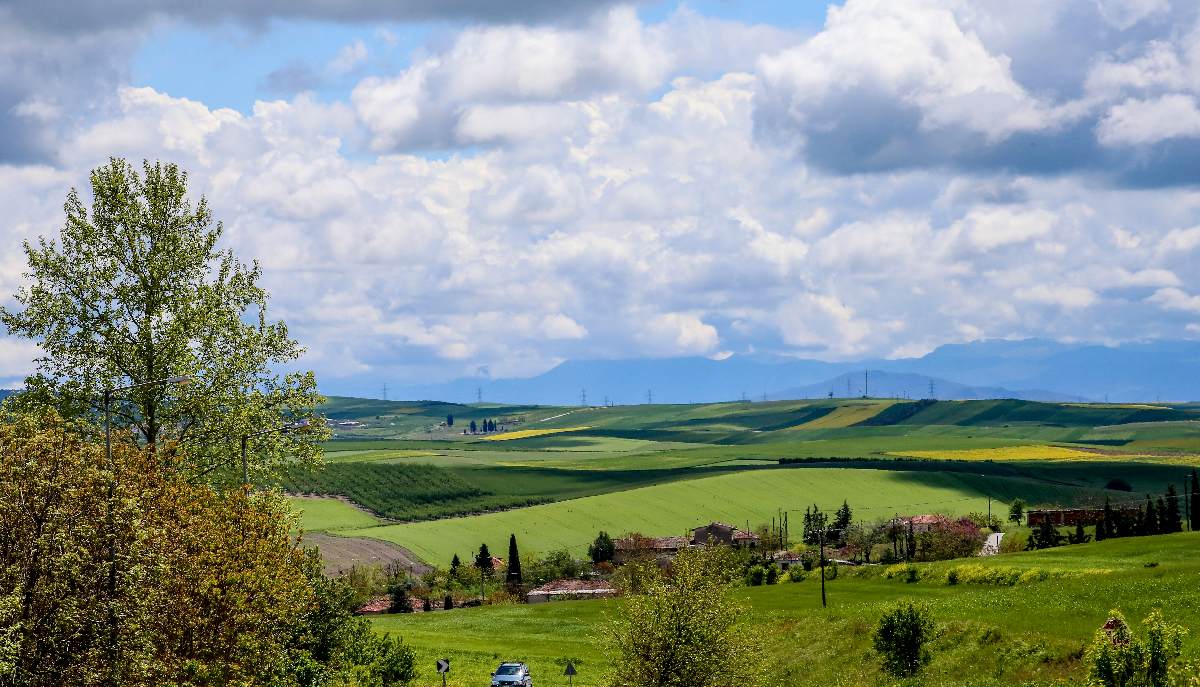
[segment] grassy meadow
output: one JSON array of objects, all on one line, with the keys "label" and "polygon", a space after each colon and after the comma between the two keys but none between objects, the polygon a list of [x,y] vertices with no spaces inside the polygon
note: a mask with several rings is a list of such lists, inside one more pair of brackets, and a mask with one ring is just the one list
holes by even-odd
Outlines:
[{"label": "grassy meadow", "polygon": [[[812,575],[801,582],[733,590],[749,608],[746,623],[764,634],[763,657],[779,687],[894,684],[878,670],[878,661],[870,649],[870,632],[887,605],[902,598],[928,602],[939,628],[932,646],[933,660],[914,685],[1075,685],[1085,677],[1081,651],[1114,606],[1121,609],[1135,626],[1152,608],[1161,608],[1169,621],[1200,629],[1200,555],[1200,534],[1188,534],[1126,539],[963,561],[916,564],[921,578],[914,583],[887,577],[885,567],[842,568],[837,579],[827,582],[829,608],[821,610],[819,584]],[[398,633],[417,651],[422,684],[434,684],[433,662],[438,658],[451,658],[450,686],[482,685],[501,660],[528,661],[539,686],[567,685],[562,666],[570,658],[579,670],[575,685],[600,685],[610,660],[603,648],[605,614],[619,611],[620,599],[487,607],[421,614],[380,616],[373,619],[377,630]],[[1047,579],[1005,585],[947,584],[946,571],[962,565],[1036,572]],[[1185,641],[1184,658],[1200,659],[1200,634],[1193,631]]]}]

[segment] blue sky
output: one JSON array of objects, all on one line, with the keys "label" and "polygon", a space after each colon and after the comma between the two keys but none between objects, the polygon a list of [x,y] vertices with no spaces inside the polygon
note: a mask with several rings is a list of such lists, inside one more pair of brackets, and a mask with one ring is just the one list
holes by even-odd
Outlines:
[{"label": "blue sky", "polygon": [[[536,374],[571,359],[770,355],[840,360],[918,356],[946,343],[1032,337],[1101,343],[1200,339],[1200,6],[1184,0],[845,0],[841,3],[690,2],[415,0],[147,2],[53,4],[18,0],[0,6],[0,104],[0,294],[22,284],[21,240],[57,232],[65,192],[111,155],[178,162],[224,223],[226,246],[262,265],[273,311],[309,349],[303,363],[339,389],[434,382],[464,376],[514,377]],[[29,371],[37,346],[0,336],[0,382],[10,384]]]}]

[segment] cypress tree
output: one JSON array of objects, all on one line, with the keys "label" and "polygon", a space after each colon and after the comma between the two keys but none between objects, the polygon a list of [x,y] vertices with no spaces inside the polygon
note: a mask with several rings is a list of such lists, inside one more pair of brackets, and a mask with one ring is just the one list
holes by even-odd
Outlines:
[{"label": "cypress tree", "polygon": [[1107,537],[1107,519],[1102,518],[1096,523],[1095,530],[1095,541],[1104,541]]},{"label": "cypress tree", "polygon": [[509,551],[508,555],[506,579],[506,584],[515,587],[519,587],[522,583],[522,574],[520,561],[515,534],[510,534]]},{"label": "cypress tree", "polygon": [[1189,494],[1190,500],[1190,509],[1189,513],[1191,530],[1196,531],[1200,531],[1200,475],[1197,474],[1197,470],[1193,468],[1191,474],[1191,486]]},{"label": "cypress tree", "polygon": [[836,512],[834,524],[834,529],[838,531],[839,536],[849,528],[852,520],[852,511],[848,505],[848,502],[844,500],[843,506]]},{"label": "cypress tree", "polygon": [[1160,512],[1161,527],[1162,533],[1166,534],[1178,532],[1182,530],[1179,503],[1179,496],[1173,484],[1169,484],[1162,505]]},{"label": "cypress tree", "polygon": [[1158,521],[1158,515],[1151,497],[1147,494],[1146,499],[1146,505],[1143,514],[1142,526],[1140,534],[1145,535],[1150,535],[1157,534],[1159,530]]},{"label": "cypress tree", "polygon": [[450,573],[456,573],[461,566],[461,562],[459,557],[456,553],[451,560],[450,567]]},{"label": "cypress tree", "polygon": [[492,557],[486,543],[480,545],[475,561],[475,567],[479,569],[485,577],[489,577],[494,571]]},{"label": "cypress tree", "polygon": [[1113,510],[1111,506],[1111,500],[1106,496],[1103,514],[1103,523],[1105,530],[1105,538],[1116,538],[1122,535],[1120,524],[1117,519],[1117,515]]}]

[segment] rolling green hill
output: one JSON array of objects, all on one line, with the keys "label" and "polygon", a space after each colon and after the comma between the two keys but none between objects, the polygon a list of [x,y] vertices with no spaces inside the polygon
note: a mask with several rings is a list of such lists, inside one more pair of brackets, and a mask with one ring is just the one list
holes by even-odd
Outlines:
[{"label": "rolling green hill", "polygon": [[615,535],[635,531],[654,536],[674,535],[711,521],[754,526],[771,520],[780,508],[801,511],[813,503],[831,511],[848,499],[860,519],[884,519],[898,513],[946,512],[951,513],[986,512],[990,494],[999,513],[1003,502],[1019,496],[1033,503],[1065,503],[1102,498],[1096,490],[1054,484],[1034,479],[945,472],[907,472],[886,470],[818,467],[745,471],[641,488],[494,513],[346,531],[347,535],[372,537],[399,544],[429,562],[447,562],[456,554],[465,559],[483,543],[500,552],[514,533],[524,548],[544,552],[564,547],[581,556],[598,531],[605,530]]},{"label": "rolling green hill", "polygon": [[[821,610],[819,584],[812,576],[803,582],[733,590],[750,608],[748,624],[762,631],[765,642],[762,655],[774,686],[787,687],[894,684],[881,674],[870,648],[870,632],[887,604],[903,598],[928,602],[940,632],[931,647],[933,660],[913,684],[937,686],[986,685],[1078,685],[1087,677],[1081,649],[1103,623],[1110,608],[1120,608],[1135,625],[1153,608],[1161,608],[1169,621],[1193,628],[1184,645],[1184,659],[1200,660],[1200,605],[1196,604],[1195,581],[1200,574],[1200,534],[1192,533],[1104,542],[981,559],[916,565],[922,578],[914,583],[885,578],[882,567],[847,569],[827,584],[829,609]],[[505,605],[427,614],[377,616],[372,620],[378,630],[399,633],[414,648],[425,676],[436,658],[451,658],[450,686],[482,685],[499,659],[528,661],[540,685],[561,685],[564,660],[573,659],[579,671],[575,685],[600,685],[611,660],[602,647],[604,614],[616,611],[624,601],[618,600]],[[947,585],[945,569],[963,564],[1042,571],[1049,579],[1009,586]]]}]

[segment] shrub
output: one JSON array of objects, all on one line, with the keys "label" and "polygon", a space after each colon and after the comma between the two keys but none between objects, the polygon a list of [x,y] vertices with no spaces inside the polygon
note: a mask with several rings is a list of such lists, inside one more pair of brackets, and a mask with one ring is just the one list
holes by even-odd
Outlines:
[{"label": "shrub", "polygon": [[885,570],[885,577],[888,579],[902,579],[906,582],[912,583],[918,581],[921,577],[919,569],[915,565],[908,563],[903,563],[890,566]]},{"label": "shrub", "polygon": [[763,584],[765,572],[761,565],[754,565],[747,570],[746,577],[746,583],[750,586],[760,586]]},{"label": "shrub", "polygon": [[1152,611],[1142,623],[1146,635],[1144,639],[1136,637],[1120,612],[1113,609],[1107,622],[1096,634],[1085,654],[1091,677],[1095,683],[1104,687],[1125,687],[1129,685],[1144,685],[1148,687],[1167,687],[1172,662],[1180,655],[1183,638],[1187,631],[1182,627],[1166,623],[1158,610]]},{"label": "shrub", "polygon": [[808,575],[801,569],[797,569],[793,567],[786,573],[785,578],[788,582],[796,583],[804,581]]},{"label": "shrub", "polygon": [[933,637],[935,626],[929,611],[925,606],[911,602],[903,602],[893,607],[884,614],[876,628],[873,639],[874,648],[881,655],[885,672],[897,677],[907,677],[915,674],[931,659],[925,644]]},{"label": "shrub", "polygon": [[764,583],[767,585],[773,585],[778,582],[779,574],[778,568],[773,564],[766,566],[765,572]]}]

